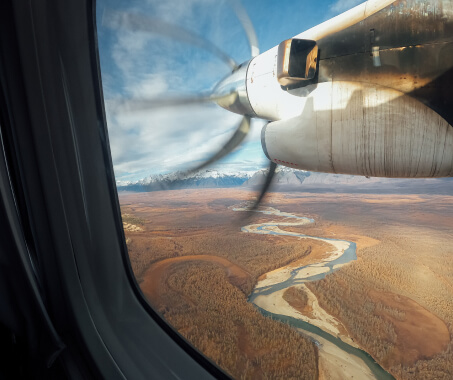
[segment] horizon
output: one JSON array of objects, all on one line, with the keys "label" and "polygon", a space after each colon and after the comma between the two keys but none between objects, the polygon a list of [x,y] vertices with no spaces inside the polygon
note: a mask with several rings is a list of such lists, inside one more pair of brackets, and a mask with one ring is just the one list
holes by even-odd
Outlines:
[{"label": "horizon", "polygon": [[[297,186],[303,183],[304,188],[299,190],[312,192],[317,189],[322,192],[333,185],[340,188],[346,186],[348,191],[355,193],[366,193],[385,194],[389,193],[400,194],[429,194],[450,195],[450,188],[448,182],[453,181],[453,177],[429,178],[408,178],[368,177],[355,175],[314,172],[282,166],[278,166],[275,173],[307,173],[301,177],[316,179],[308,184],[303,181],[300,176],[296,176],[300,182]],[[233,171],[210,168],[206,168],[200,171],[188,174],[182,170],[163,174],[152,174],[133,181],[116,180],[116,188],[125,188],[139,186],[161,185],[165,186],[159,190],[174,190],[179,189],[178,185],[173,188],[175,184],[183,184],[189,182],[189,187],[181,187],[189,189],[196,185],[190,185],[191,180],[211,179],[224,178],[239,178],[244,181],[239,184],[225,186],[225,183],[212,183],[201,188],[214,188],[239,187],[249,180],[253,179],[259,172],[265,172],[269,168],[263,168],[251,171]],[[275,185],[281,191],[288,191],[294,187],[295,183],[287,183],[288,179],[280,182],[282,178],[287,178],[285,174],[283,177],[276,176],[273,185],[276,191]],[[157,191],[154,187],[141,191],[148,192]],[[248,186],[256,187],[257,183]],[[419,185],[414,187],[414,181]],[[359,187],[353,190],[354,185]],[[337,190],[333,187],[332,191]]]}]

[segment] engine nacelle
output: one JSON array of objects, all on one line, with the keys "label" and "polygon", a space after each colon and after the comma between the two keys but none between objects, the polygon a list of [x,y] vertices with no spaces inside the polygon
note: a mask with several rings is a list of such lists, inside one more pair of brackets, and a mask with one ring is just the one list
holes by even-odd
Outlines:
[{"label": "engine nacelle", "polygon": [[336,82],[319,83],[305,99],[302,114],[289,119],[272,122],[264,127],[262,133],[262,143],[264,151],[270,160],[280,165],[312,171],[368,176],[413,178],[418,177],[444,177],[453,176],[453,127],[434,111],[420,102],[396,90],[353,82]]}]

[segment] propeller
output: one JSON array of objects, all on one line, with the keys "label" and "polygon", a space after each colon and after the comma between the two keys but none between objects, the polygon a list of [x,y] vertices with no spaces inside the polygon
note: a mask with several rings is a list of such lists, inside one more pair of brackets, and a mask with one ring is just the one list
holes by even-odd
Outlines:
[{"label": "propeller", "polygon": [[230,139],[217,153],[207,160],[195,168],[191,169],[187,172],[189,174],[200,170],[210,165],[219,160],[233,151],[236,147],[240,145],[249,132],[250,130],[250,124],[251,120],[250,116],[245,115],[242,119],[238,127]]},{"label": "propeller", "polygon": [[[187,97],[148,99],[144,98],[124,100],[120,101],[115,108],[117,112],[134,112],[166,107],[180,106],[213,102],[230,111],[243,115],[243,117],[232,136],[220,150],[201,164],[185,172],[186,176],[192,174],[216,162],[230,153],[243,142],[250,130],[251,122],[254,112],[249,103],[246,90],[246,77],[249,61],[239,65],[228,55],[208,40],[194,33],[179,26],[154,18],[133,13],[114,11],[105,11],[102,18],[102,24],[115,29],[122,28],[132,31],[154,33],[190,44],[206,50],[216,56],[231,68],[232,72],[219,82],[211,93]],[[228,0],[245,32],[250,48],[252,59],[259,54],[258,40],[250,18],[239,0]],[[272,181],[277,165],[271,161],[265,182],[254,204],[250,210],[256,210],[267,192]]]},{"label": "propeller", "polygon": [[271,161],[270,162],[270,163],[264,184],[257,199],[250,209],[250,211],[255,211],[259,206],[264,197],[267,192],[268,191],[273,179],[277,166],[277,164]]},{"label": "propeller", "polygon": [[231,92],[222,95],[208,94],[186,96],[184,97],[160,98],[142,98],[124,99],[116,101],[115,108],[116,112],[138,112],[167,107],[181,106],[214,102],[225,108],[236,102],[238,94],[235,92]]}]

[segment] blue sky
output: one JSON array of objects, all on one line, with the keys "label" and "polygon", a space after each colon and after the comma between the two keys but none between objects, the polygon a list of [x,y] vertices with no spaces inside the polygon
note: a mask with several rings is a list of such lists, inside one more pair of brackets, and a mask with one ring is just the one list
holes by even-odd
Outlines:
[{"label": "blue sky", "polygon": [[[132,30],[111,22],[111,15],[117,12],[127,12],[145,20],[154,18],[180,26],[212,42],[239,63],[250,59],[250,49],[244,32],[227,0],[143,0],[137,1],[97,0],[97,20],[101,68],[110,141],[115,171],[117,180],[136,180],[150,175],[188,169],[207,158],[227,141],[242,117],[231,113],[213,104],[155,109],[131,113],[119,112],[117,105],[121,99],[142,98],[148,99],[193,94],[210,91],[218,81],[230,72],[230,68],[215,56],[199,48],[154,33]],[[255,0],[243,0],[243,4],[254,26],[262,52],[362,2],[358,0],[317,1]],[[241,147],[213,167],[223,171],[252,171],[269,165],[262,151],[259,139],[263,121],[253,120],[251,134]]]}]

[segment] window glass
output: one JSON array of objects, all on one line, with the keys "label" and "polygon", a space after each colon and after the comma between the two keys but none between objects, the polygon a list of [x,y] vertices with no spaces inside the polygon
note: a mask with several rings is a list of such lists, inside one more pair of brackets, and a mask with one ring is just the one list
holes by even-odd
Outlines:
[{"label": "window glass", "polygon": [[[448,179],[394,179],[320,173],[295,169],[291,162],[283,159],[275,174],[272,190],[255,212],[247,212],[262,187],[269,163],[261,143],[261,130],[267,123],[266,118],[254,118],[244,143],[220,161],[197,172],[187,172],[215,154],[235,132],[243,117],[220,107],[214,102],[196,102],[198,98],[209,96],[217,84],[231,73],[231,68],[210,46],[215,46],[240,64],[252,58],[246,35],[234,10],[240,5],[235,1],[194,0],[140,1],[97,0],[97,23],[102,77],[110,143],[129,256],[136,279],[152,307],[184,337],[234,378],[261,379],[276,378],[451,379],[453,308],[452,182]],[[255,28],[262,53],[356,5],[358,1],[321,1],[316,3],[280,1],[242,2]],[[363,38],[357,14],[348,15],[356,21],[352,42],[359,44],[357,52],[369,58],[370,68],[385,65],[385,53],[362,51],[362,41],[369,40],[369,29]],[[292,102],[273,107],[272,102],[265,105],[279,116],[301,117]],[[309,94],[298,88],[281,90],[300,99]],[[338,63],[344,58],[332,53],[322,65]],[[323,65],[310,85],[326,73]],[[326,115],[319,111],[318,121]],[[380,32],[373,29],[373,39]],[[322,58],[322,43],[318,44]]]}]

